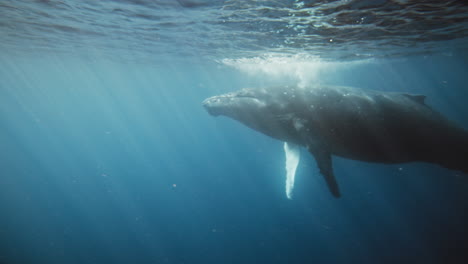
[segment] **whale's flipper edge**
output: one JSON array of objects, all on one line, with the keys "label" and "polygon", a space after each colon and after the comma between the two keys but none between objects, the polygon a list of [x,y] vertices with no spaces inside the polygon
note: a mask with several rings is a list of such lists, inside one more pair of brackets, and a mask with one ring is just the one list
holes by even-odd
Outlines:
[{"label": "whale's flipper edge", "polygon": [[286,159],[286,163],[285,167],[286,171],[286,194],[288,199],[292,199],[292,194],[294,186],[294,182],[295,178],[296,170],[300,160],[300,146],[293,143],[284,142],[284,148]]},{"label": "whale's flipper edge", "polygon": [[315,159],[320,172],[323,176],[329,189],[333,196],[337,198],[341,197],[339,187],[333,172],[332,162],[332,158],[330,153],[326,151],[322,150],[316,150],[309,148],[308,148],[310,153],[312,154]]}]

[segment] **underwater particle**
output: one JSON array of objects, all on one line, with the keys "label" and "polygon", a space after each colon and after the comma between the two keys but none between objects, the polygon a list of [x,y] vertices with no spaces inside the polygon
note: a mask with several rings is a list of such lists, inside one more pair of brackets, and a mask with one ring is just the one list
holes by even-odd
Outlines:
[{"label": "underwater particle", "polygon": [[177,187],[177,184],[173,183],[175,184],[172,184],[172,187],[175,188]]},{"label": "underwater particle", "polygon": [[333,39],[329,39],[329,42],[333,42]]}]

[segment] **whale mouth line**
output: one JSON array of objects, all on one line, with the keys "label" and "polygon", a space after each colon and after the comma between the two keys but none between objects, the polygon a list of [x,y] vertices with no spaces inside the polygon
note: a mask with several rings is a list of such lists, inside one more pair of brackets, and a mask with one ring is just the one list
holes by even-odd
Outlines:
[{"label": "whale mouth line", "polygon": [[216,117],[222,114],[220,112],[215,110],[215,109],[205,105],[204,106],[206,110],[211,116],[215,116]]}]

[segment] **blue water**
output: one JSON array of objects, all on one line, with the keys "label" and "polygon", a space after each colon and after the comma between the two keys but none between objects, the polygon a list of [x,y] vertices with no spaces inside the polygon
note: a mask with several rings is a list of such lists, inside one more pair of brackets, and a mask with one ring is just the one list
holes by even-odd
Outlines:
[{"label": "blue water", "polygon": [[[143,49],[137,48],[149,43],[144,38],[104,39],[68,29],[67,33],[38,31],[31,25],[26,7],[47,12],[42,4],[71,6],[69,1],[44,1],[9,9],[9,17],[22,18],[11,24],[0,22],[0,27],[5,37],[0,54],[0,263],[4,264],[197,263],[468,263],[468,176],[432,164],[418,163],[387,165],[360,162],[334,157],[334,170],[342,192],[341,199],[333,198],[319,175],[315,162],[304,150],[297,174],[293,200],[286,199],[283,144],[227,118],[215,118],[206,113],[200,103],[207,97],[247,87],[260,87],[289,83],[321,83],[427,95],[427,103],[464,128],[468,130],[468,54],[464,47],[448,42],[437,42],[436,49],[419,53],[405,48],[388,53],[366,55],[366,60],[343,60],[357,55],[352,51],[339,51],[342,56],[332,57],[322,53],[324,60],[306,56],[301,46],[286,46],[283,54],[263,55],[272,51],[272,46],[263,46],[264,51],[227,43],[235,34],[214,38],[214,49],[206,42],[200,44],[176,37]],[[210,6],[208,1],[184,1],[176,7],[193,7],[195,14],[184,16],[181,21],[204,12],[241,8],[228,1]],[[152,9],[148,1],[103,1],[100,5],[114,11],[125,6],[127,11]],[[65,20],[66,16],[51,12],[43,24]],[[91,3],[73,5],[78,19]],[[173,7],[170,1],[160,1],[164,11]],[[194,26],[195,30],[210,30],[206,20],[201,28]],[[124,15],[122,10],[106,18]],[[89,31],[101,29],[89,23]],[[210,36],[200,35],[194,39],[199,41]],[[245,24],[237,24],[236,31],[241,31]],[[213,25],[213,32],[219,32],[218,25]],[[370,38],[368,44],[379,45]],[[13,35],[13,24],[19,31]],[[270,18],[278,14],[266,12]],[[2,6],[13,6],[13,1]]]}]

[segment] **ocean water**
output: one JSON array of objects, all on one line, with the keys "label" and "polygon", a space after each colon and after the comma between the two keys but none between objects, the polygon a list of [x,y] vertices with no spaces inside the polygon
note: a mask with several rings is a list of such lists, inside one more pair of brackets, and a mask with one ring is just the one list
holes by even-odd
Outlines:
[{"label": "ocean water", "polygon": [[283,144],[227,118],[210,116],[200,104],[205,98],[245,87],[263,87],[292,84],[303,85],[329,84],[426,95],[426,103],[468,130],[468,7],[464,1],[287,1],[128,0],[110,1],[4,1],[0,2],[0,264],[203,263],[468,263],[468,175],[426,163],[414,163],[387,165],[355,161],[334,157],[334,170],[342,192],[342,198],[333,198],[319,175],[315,161],[304,150],[296,175],[293,200],[287,199],[285,192],[285,166]]}]

